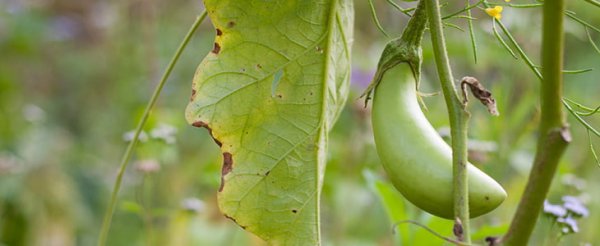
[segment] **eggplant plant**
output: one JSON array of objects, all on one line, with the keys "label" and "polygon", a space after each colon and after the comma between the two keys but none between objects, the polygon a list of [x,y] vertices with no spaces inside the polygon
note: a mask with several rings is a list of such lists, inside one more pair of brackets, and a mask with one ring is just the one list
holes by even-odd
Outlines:
[{"label": "eggplant plant", "polygon": [[[99,246],[105,245],[123,175],[141,131],[172,68],[199,24],[208,16],[214,28],[215,37],[212,50],[205,56],[193,76],[191,94],[185,113],[186,120],[192,126],[206,129],[220,149],[222,157],[220,185],[215,192],[221,213],[240,227],[272,245],[324,245],[321,233],[321,196],[327,160],[328,134],[336,122],[348,98],[354,22],[353,0],[303,1],[297,0],[250,1],[204,0],[205,10],[194,24],[176,53],[153,96],[123,158],[99,239]],[[404,8],[392,1],[387,1],[402,14],[410,16],[410,20],[399,38],[391,40],[383,51],[371,85],[363,95],[368,103],[372,98],[372,125],[377,152],[390,181],[403,197],[424,211],[452,221],[455,239],[443,238],[449,242],[460,245],[471,245],[470,218],[484,215],[499,206],[508,196],[502,185],[467,161],[468,89],[495,114],[493,94],[474,78],[466,76],[458,86],[453,77],[445,42],[444,26],[452,26],[446,19],[461,17],[467,20],[475,62],[478,57],[471,10],[479,8],[492,18],[494,35],[513,56],[519,56],[540,80],[541,115],[537,151],[525,191],[510,226],[504,235],[488,235],[488,245],[526,245],[538,218],[561,157],[571,139],[563,108],[563,102],[570,113],[574,111],[562,97],[564,40],[564,17],[568,17],[591,29],[595,28],[566,10],[564,0],[555,0],[529,4],[493,3],[483,0],[473,3],[468,1],[456,12],[443,16],[439,0],[420,0],[413,8]],[[543,8],[543,35],[541,49],[541,66],[536,66],[501,22],[503,7]],[[436,132],[419,107],[419,86],[422,64],[435,62],[449,115],[451,131],[451,148]],[[422,38],[427,31],[431,38],[434,61],[422,60]],[[592,133],[599,134],[575,112],[576,116]],[[499,35],[498,26],[508,39],[508,43]],[[585,113],[592,114],[599,110],[588,109]],[[594,0],[587,0],[590,4],[599,6]]]}]

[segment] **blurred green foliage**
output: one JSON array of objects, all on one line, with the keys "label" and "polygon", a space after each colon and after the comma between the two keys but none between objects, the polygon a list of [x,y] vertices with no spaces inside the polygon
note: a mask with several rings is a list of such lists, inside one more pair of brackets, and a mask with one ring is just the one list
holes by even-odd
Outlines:
[{"label": "blurred green foliage", "polygon": [[[94,245],[116,173],[118,161],[126,146],[124,135],[135,126],[159,76],[189,26],[202,9],[200,1],[168,1],[134,0],[127,1],[5,0],[0,3],[0,245]],[[197,65],[211,48],[214,32],[207,21],[195,36],[178,63],[145,130],[147,137],[137,148],[135,159],[126,174],[108,245],[264,245],[261,241],[245,232],[220,214],[215,204],[220,175],[220,153],[207,132],[188,126],[182,114],[189,99],[191,80]],[[451,236],[451,222],[426,215],[404,200],[387,182],[374,148],[370,128],[370,113],[357,98],[368,83],[386,39],[372,22],[367,1],[356,1],[353,91],[344,111],[330,136],[328,163],[323,191],[322,226],[326,245],[437,245],[445,243],[419,227],[406,224],[399,225],[394,235],[391,227],[399,219],[414,219],[446,236]],[[491,31],[491,18],[479,9],[473,9],[475,34],[478,42],[478,63],[474,64],[468,33],[452,28],[447,29],[447,40],[455,77],[475,76],[494,92],[501,115],[492,119],[481,105],[471,104],[472,117],[469,135],[474,141],[471,159],[506,188],[510,197],[498,210],[472,221],[475,242],[482,243],[484,237],[502,234],[510,221],[525,183],[534,153],[538,120],[538,81],[521,60],[515,60],[497,41]],[[600,171],[591,154],[586,130],[569,115],[574,138],[562,162],[548,199],[556,205],[564,195],[577,196],[588,205],[590,216],[579,220],[580,232],[560,237],[560,230],[550,217],[542,215],[532,240],[533,244],[581,245],[600,241],[600,212]],[[567,20],[565,69],[593,68],[591,72],[565,76],[565,96],[590,107],[599,106],[600,54],[595,53],[581,24]],[[502,20],[534,61],[538,61],[541,15],[536,8],[521,9],[505,7]],[[408,18],[383,1],[374,1],[381,24],[391,36],[398,36]],[[441,129],[449,125],[442,96],[426,97],[427,114],[433,125]],[[424,76],[420,91],[439,92],[429,41],[426,36]],[[570,2],[568,8],[590,23],[600,25],[599,9],[582,1]],[[448,14],[460,9],[465,1],[452,1],[443,9]],[[593,126],[600,127],[600,116],[585,117]],[[466,27],[465,19],[450,19],[451,23]],[[600,43],[600,34],[592,32],[592,37]],[[591,138],[595,146],[600,146],[600,138]],[[400,3],[406,8],[415,3]]]}]

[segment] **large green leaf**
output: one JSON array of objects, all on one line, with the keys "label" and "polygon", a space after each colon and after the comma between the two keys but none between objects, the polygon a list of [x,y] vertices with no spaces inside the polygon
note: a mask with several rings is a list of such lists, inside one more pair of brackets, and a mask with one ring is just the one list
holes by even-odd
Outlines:
[{"label": "large green leaf", "polygon": [[317,1],[295,0],[206,0],[205,5],[217,33],[214,48],[200,64],[193,81],[192,99],[186,110],[186,117],[189,123],[195,126],[208,128],[223,153],[222,181],[218,194],[219,205],[222,212],[242,227],[274,245],[316,245],[320,243],[319,199],[326,160],[327,133],[335,121],[347,97],[353,17],[352,0],[329,0]]}]

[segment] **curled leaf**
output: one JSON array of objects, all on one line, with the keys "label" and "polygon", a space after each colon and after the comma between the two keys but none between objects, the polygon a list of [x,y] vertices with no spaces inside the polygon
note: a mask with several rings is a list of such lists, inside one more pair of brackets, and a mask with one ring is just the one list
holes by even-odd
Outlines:
[{"label": "curled leaf", "polygon": [[461,79],[461,86],[463,94],[463,102],[465,106],[468,101],[467,90],[467,86],[469,87],[474,97],[480,100],[482,104],[486,106],[490,114],[497,116],[499,115],[497,108],[495,99],[492,97],[492,93],[485,88],[476,78],[467,76]]}]

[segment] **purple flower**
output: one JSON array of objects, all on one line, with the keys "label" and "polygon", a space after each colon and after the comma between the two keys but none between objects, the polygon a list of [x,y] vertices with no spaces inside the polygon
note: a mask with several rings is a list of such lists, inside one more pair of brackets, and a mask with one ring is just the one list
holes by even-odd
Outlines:
[{"label": "purple flower", "polygon": [[576,197],[572,196],[564,196],[562,197],[563,203],[564,201],[563,207],[577,216],[586,217],[589,215],[589,211],[580,199]]},{"label": "purple flower", "polygon": [[567,211],[563,206],[559,205],[555,205],[550,203],[546,200],[544,202],[543,212],[552,216],[557,217],[564,217],[567,213]]},{"label": "purple flower", "polygon": [[564,225],[566,227],[563,227],[562,231],[564,234],[571,233],[577,233],[579,230],[576,220],[570,216],[569,216],[565,218],[558,218],[557,221],[558,222]]}]

